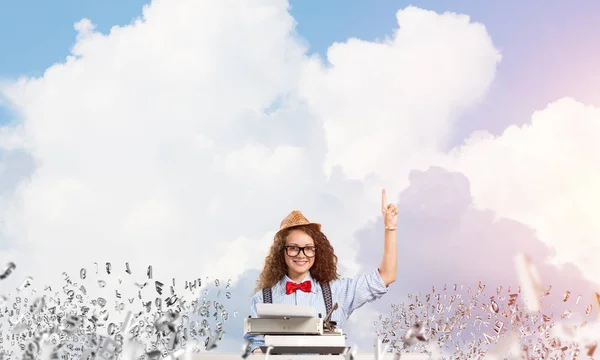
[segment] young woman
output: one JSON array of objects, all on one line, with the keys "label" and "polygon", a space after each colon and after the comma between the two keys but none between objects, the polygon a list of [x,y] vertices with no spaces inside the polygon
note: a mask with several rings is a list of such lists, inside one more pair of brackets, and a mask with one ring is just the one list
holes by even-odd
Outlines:
[{"label": "young woman", "polygon": [[[337,259],[332,246],[325,235],[321,231],[321,225],[309,222],[300,211],[293,211],[284,218],[276,235],[258,282],[257,292],[253,297],[251,305],[251,317],[257,317],[256,304],[265,302],[307,306],[312,306],[324,317],[333,304],[338,303],[338,309],[332,313],[331,320],[336,322],[336,327],[342,329],[351,314],[366,303],[379,298],[388,292],[388,286],[396,280],[397,258],[396,232],[398,208],[392,204],[387,204],[385,190],[382,190],[382,212],[384,223],[384,236],[383,257],[378,269],[352,278],[338,278],[336,266]],[[261,352],[260,347],[264,345],[264,337],[260,335],[251,335],[245,334],[244,339],[250,341],[251,352]]]}]

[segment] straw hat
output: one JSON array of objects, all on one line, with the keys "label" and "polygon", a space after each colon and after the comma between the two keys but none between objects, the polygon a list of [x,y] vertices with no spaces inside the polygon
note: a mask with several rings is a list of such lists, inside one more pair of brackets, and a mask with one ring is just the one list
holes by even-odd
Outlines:
[{"label": "straw hat", "polygon": [[307,225],[314,226],[317,230],[321,231],[321,224],[311,222],[307,219],[303,215],[300,211],[294,210],[283,219],[280,225],[280,230],[276,233],[278,234],[283,230],[295,227]]}]

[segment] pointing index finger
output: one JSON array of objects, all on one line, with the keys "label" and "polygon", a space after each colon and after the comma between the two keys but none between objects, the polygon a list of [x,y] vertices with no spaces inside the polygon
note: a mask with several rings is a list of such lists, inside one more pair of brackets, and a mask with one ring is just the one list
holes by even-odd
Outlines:
[{"label": "pointing index finger", "polygon": [[386,190],[384,189],[382,189],[382,209],[385,209],[387,204],[386,195]]}]

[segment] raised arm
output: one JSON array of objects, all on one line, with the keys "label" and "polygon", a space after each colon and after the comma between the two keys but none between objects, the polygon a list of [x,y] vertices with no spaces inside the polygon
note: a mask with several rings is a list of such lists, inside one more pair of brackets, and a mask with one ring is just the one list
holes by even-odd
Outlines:
[{"label": "raised arm", "polygon": [[378,271],[386,287],[388,286],[396,280],[397,270],[397,248],[396,229],[398,221],[398,209],[396,205],[387,203],[386,194],[386,190],[382,189],[382,214],[384,225],[384,237],[383,256]]},{"label": "raised arm", "polygon": [[365,304],[373,301],[381,297],[388,292],[388,290],[378,270],[374,270],[366,274],[362,274],[352,278],[344,278],[336,280],[332,283],[332,291],[339,294],[340,307],[348,317],[357,309],[361,307]]},{"label": "raised arm", "polygon": [[[253,352],[261,346],[264,346],[264,335],[253,335],[245,334],[243,339],[250,342],[250,351]],[[256,305],[258,303],[263,303],[262,292],[259,291],[252,299],[250,313],[251,318],[258,318],[257,314]]]}]

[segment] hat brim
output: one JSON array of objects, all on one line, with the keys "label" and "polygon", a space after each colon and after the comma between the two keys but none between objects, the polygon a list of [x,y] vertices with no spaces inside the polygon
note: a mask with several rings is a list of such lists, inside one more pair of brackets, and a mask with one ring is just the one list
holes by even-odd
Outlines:
[{"label": "hat brim", "polygon": [[306,224],[296,225],[286,227],[281,229],[275,234],[275,238],[282,232],[286,230],[294,229],[296,228],[308,226],[316,228],[319,231],[321,231],[321,224],[319,223],[310,223]]}]

